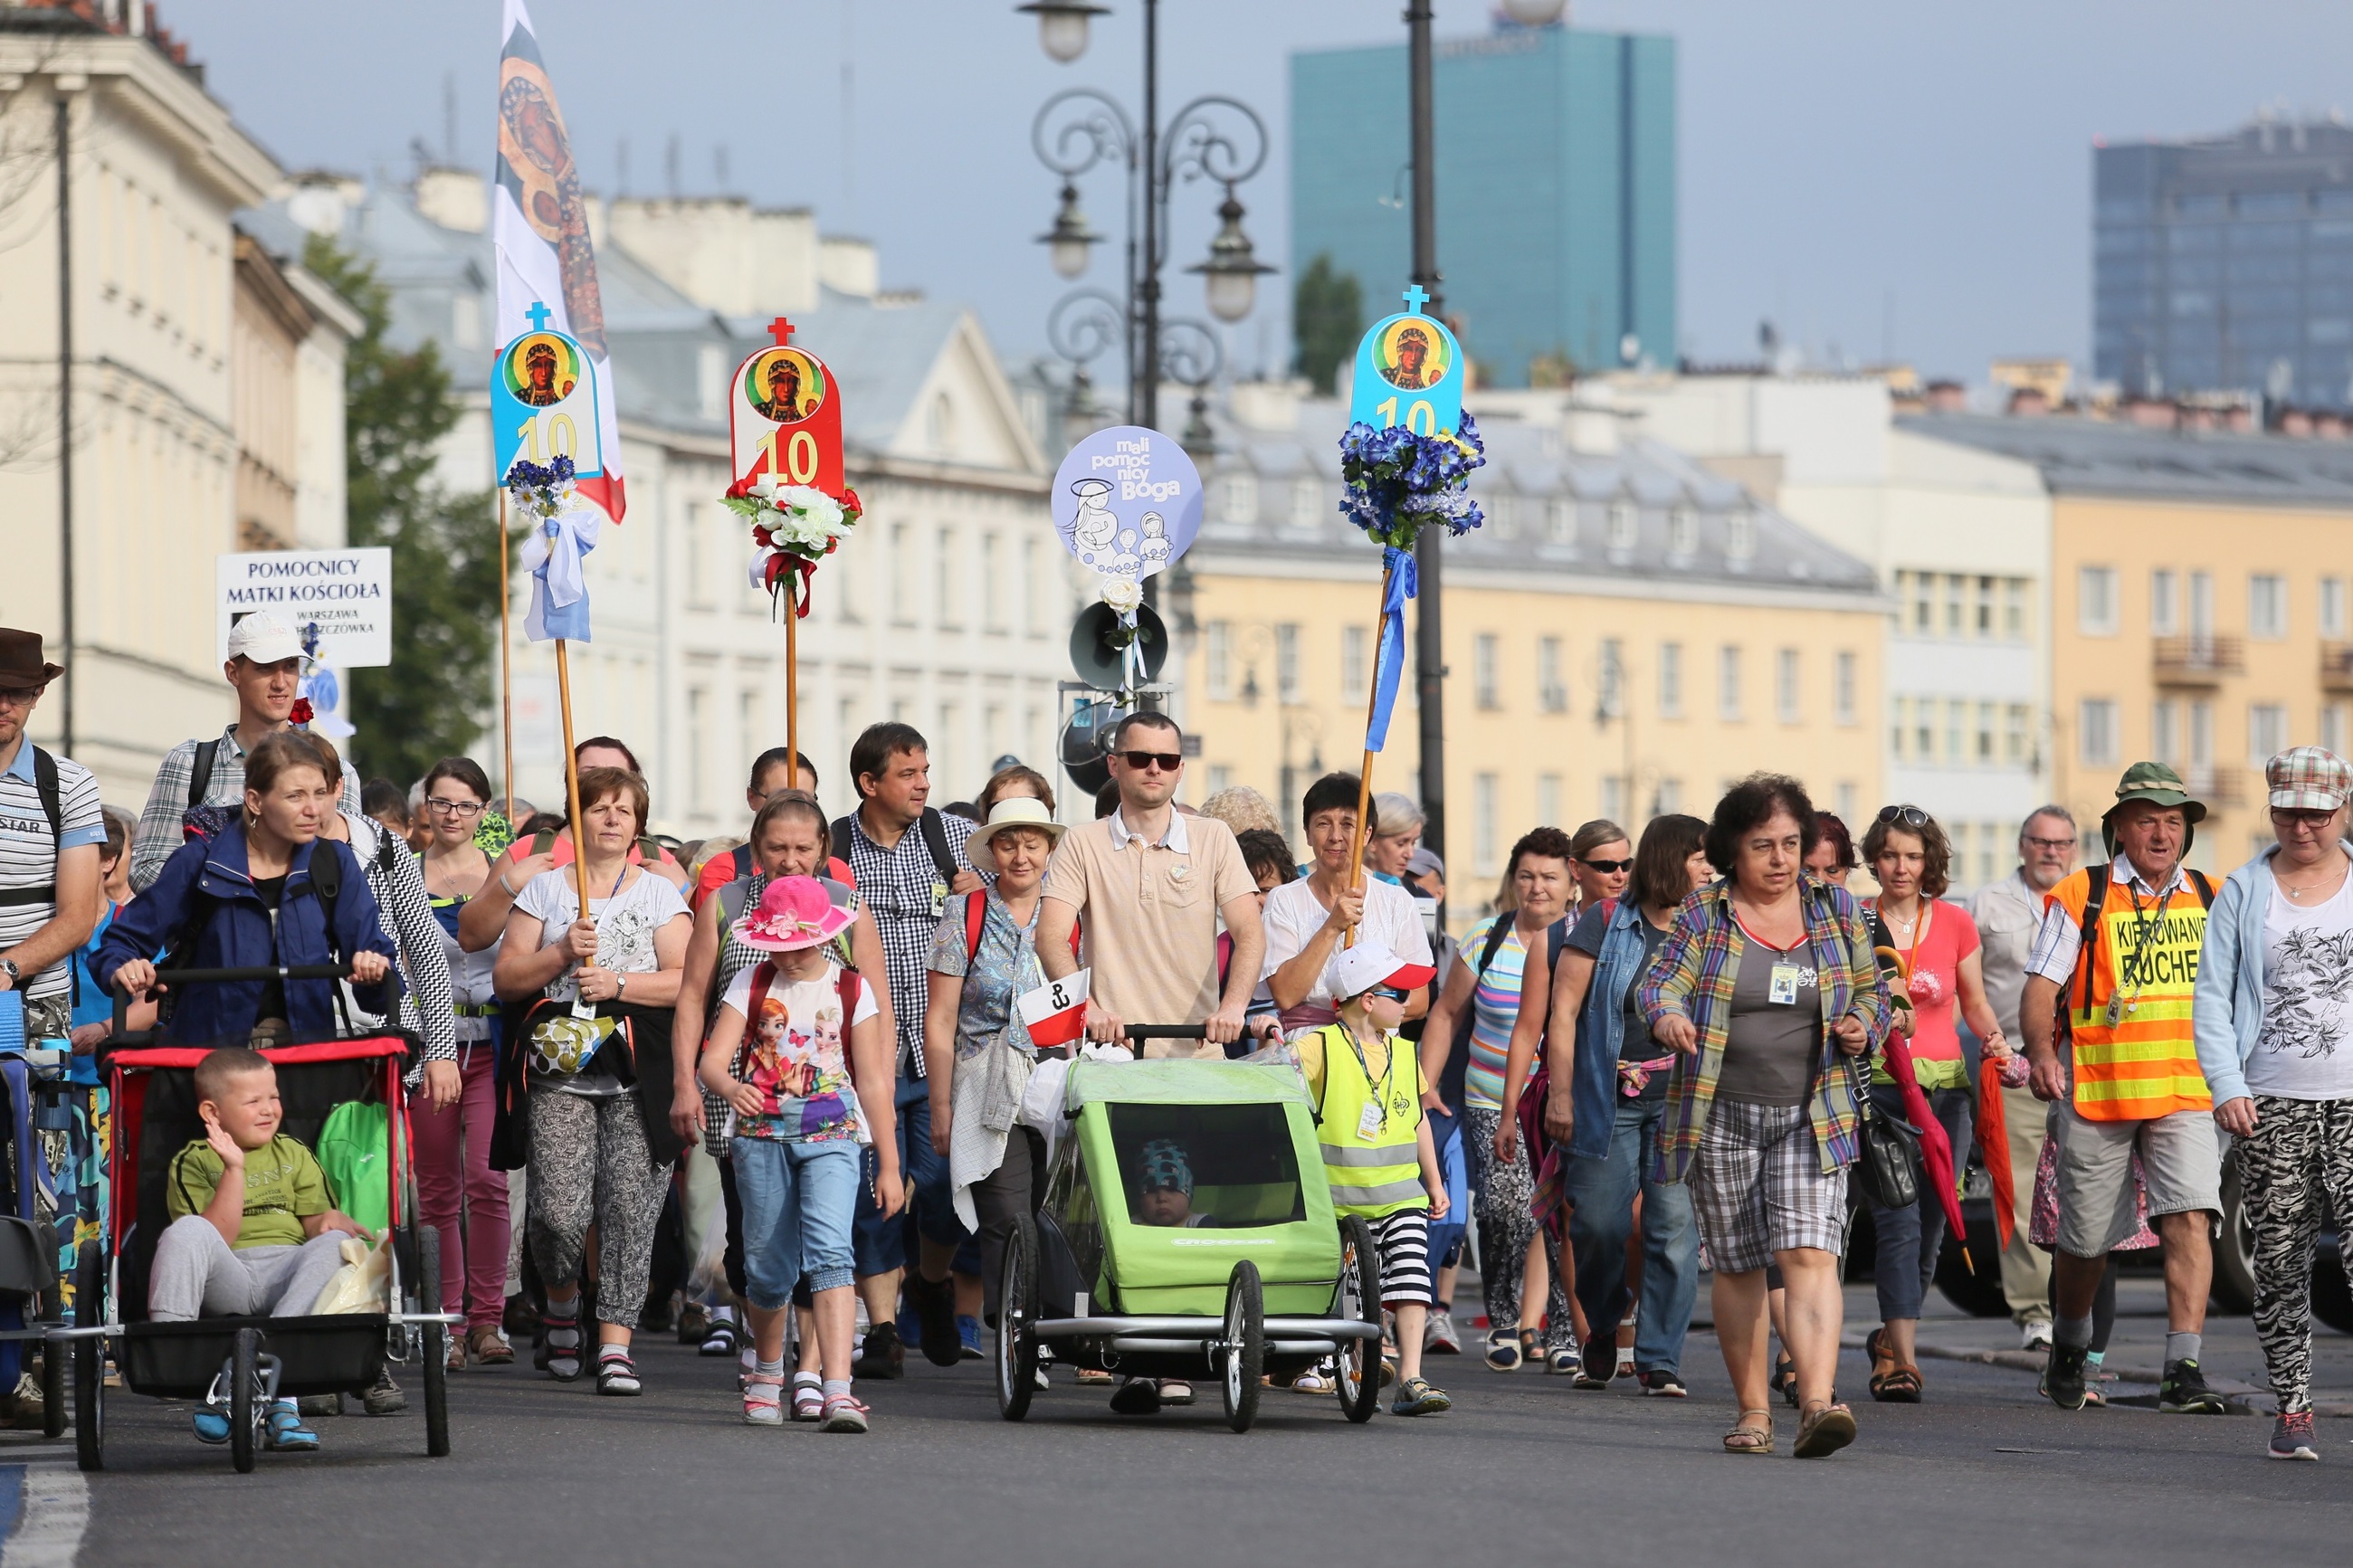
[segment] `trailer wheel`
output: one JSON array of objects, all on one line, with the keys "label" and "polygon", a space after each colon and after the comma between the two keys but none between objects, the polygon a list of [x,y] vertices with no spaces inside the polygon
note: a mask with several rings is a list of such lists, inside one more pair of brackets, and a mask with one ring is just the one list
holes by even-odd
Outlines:
[{"label": "trailer wheel", "polygon": [[1247,1432],[1255,1421],[1260,1400],[1265,1354],[1262,1287],[1256,1265],[1246,1258],[1237,1263],[1230,1277],[1223,1325],[1221,1385],[1226,1420],[1236,1433]]}]

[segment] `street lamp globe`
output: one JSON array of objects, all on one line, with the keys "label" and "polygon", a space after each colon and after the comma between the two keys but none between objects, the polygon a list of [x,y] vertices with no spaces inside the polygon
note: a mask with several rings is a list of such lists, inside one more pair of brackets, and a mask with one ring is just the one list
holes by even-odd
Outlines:
[{"label": "street lamp globe", "polygon": [[1546,26],[1561,17],[1567,8],[1567,0],[1502,0],[1502,7],[1508,19],[1521,26]]},{"label": "street lamp globe", "polygon": [[1088,45],[1091,17],[1107,13],[1108,7],[1078,0],[1035,0],[1017,7],[1018,12],[1038,16],[1040,45],[1046,54],[1059,63],[1069,63],[1082,56]]},{"label": "street lamp globe", "polygon": [[1091,247],[1102,238],[1088,225],[1079,205],[1075,184],[1066,182],[1062,188],[1054,224],[1049,233],[1038,237],[1039,242],[1049,247],[1050,262],[1056,273],[1065,279],[1074,279],[1085,271],[1089,264]]},{"label": "street lamp globe", "polygon": [[1245,210],[1228,184],[1226,197],[1219,210],[1222,226],[1210,244],[1208,258],[1187,270],[1204,275],[1207,307],[1219,321],[1230,324],[1249,316],[1254,305],[1256,277],[1276,269],[1255,259],[1252,244],[1240,227]]}]

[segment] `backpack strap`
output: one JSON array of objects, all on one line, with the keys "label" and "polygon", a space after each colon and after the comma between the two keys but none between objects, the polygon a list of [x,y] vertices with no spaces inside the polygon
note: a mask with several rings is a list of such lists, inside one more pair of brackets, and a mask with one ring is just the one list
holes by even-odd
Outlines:
[{"label": "backpack strap", "polygon": [[2192,869],[2188,872],[2188,877],[2200,897],[2201,907],[2211,909],[2217,893],[2210,879],[2204,873]]},{"label": "backpack strap", "polygon": [[1508,939],[1516,921],[1500,912],[1495,918],[1482,946],[1479,959],[1473,969],[1474,985],[1494,961],[1502,947]]},{"label": "backpack strap", "polygon": [[191,809],[203,805],[216,767],[217,755],[223,742],[220,736],[197,743],[195,750],[185,805]]},{"label": "backpack strap", "polygon": [[927,848],[944,884],[953,884],[961,868],[958,865],[947,842],[941,813],[935,809],[925,806],[919,816],[919,826]]},{"label": "backpack strap", "polygon": [[968,964],[976,961],[985,931],[987,908],[986,893],[966,895],[965,922]]},{"label": "backpack strap", "polygon": [[738,880],[748,879],[754,870],[753,847],[748,844],[736,847],[731,853],[731,858],[733,875],[732,879]]},{"label": "backpack strap", "polygon": [[324,921],[331,959],[339,964],[346,962],[346,956],[342,952],[337,930],[337,911],[342,885],[342,860],[335,851],[334,841],[322,838],[313,842],[309,869],[311,888],[320,901]]},{"label": "backpack strap", "polygon": [[830,848],[833,858],[840,860],[846,865],[852,864],[851,852],[853,835],[852,816],[846,816],[832,821],[829,831]]},{"label": "backpack strap", "polygon": [[842,1038],[846,1049],[858,1005],[863,995],[863,978],[855,967],[840,964],[838,968],[837,991],[843,1008]]},{"label": "backpack strap", "polygon": [[52,870],[49,883],[0,891],[0,907],[54,904],[57,899],[56,858],[61,849],[63,815],[60,779],[55,757],[45,750],[35,745],[33,754],[36,788],[52,837]]},{"label": "backpack strap", "polygon": [[2099,935],[2101,922],[2100,918],[2109,886],[2110,868],[2105,864],[2088,868],[2086,894],[2080,922],[2078,963],[2082,973],[2082,1007],[2087,1014],[2091,1009],[2094,964],[2091,961]]},{"label": "backpack strap", "polygon": [[395,836],[389,829],[379,826],[377,847],[375,858],[376,868],[389,878],[395,867],[394,856],[397,853]]}]

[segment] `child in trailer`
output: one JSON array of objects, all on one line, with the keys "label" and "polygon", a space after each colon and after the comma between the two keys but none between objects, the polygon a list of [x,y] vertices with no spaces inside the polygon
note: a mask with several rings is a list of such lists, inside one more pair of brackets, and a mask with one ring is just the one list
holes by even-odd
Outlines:
[{"label": "child in trailer", "polygon": [[[194,1069],[194,1085],[206,1136],[185,1144],[169,1163],[165,1206],[171,1222],[158,1240],[152,1264],[149,1313],[157,1321],[189,1321],[203,1316],[306,1316],[340,1267],[342,1237],[367,1236],[357,1224],[333,1207],[322,1167],[308,1146],[278,1131],[284,1117],[273,1065],[259,1052],[240,1047],[213,1049]],[[280,1450],[315,1450],[320,1439],[302,1425],[293,1398],[277,1399],[268,1416],[268,1443]],[[227,1442],[231,1433],[225,1393],[217,1384],[194,1415],[195,1436],[209,1445]]]},{"label": "child in trailer", "polygon": [[699,1063],[702,1082],[725,1100],[733,1122],[731,1153],[741,1203],[748,1308],[756,1360],[743,1391],[743,1420],[756,1426],[782,1426],[786,1325],[795,1285],[806,1273],[812,1296],[823,1380],[820,1430],[861,1433],[868,1429],[868,1407],[852,1395],[853,1278],[852,1233],[863,1146],[873,1145],[880,1160],[875,1195],[886,1219],[903,1205],[893,1124],[893,1062],[879,1023],[877,1003],[856,970],[842,967],[828,944],[857,918],[854,909],[831,901],[823,884],[808,877],[781,877],[768,882],[759,904],[733,927],[741,943],[773,955],[740,972],[730,984]]},{"label": "child in trailer", "polygon": [[1198,1226],[1206,1217],[1192,1214],[1193,1175],[1187,1150],[1176,1140],[1162,1138],[1146,1142],[1139,1152],[1138,1194],[1134,1205],[1135,1215],[1143,1224],[1157,1226]]},{"label": "child in trailer", "polygon": [[1406,963],[1386,949],[1362,940],[1336,954],[1325,971],[1325,984],[1339,1014],[1338,1021],[1301,1036],[1293,1044],[1316,1110],[1332,1198],[1339,1215],[1362,1216],[1372,1229],[1380,1267],[1379,1292],[1383,1307],[1394,1315],[1400,1384],[1390,1410],[1400,1416],[1436,1414],[1451,1407],[1451,1398],[1420,1375],[1424,1330],[1433,1299],[1428,1223],[1447,1214],[1450,1204],[1430,1131],[1421,1110],[1422,1084],[1417,1053],[1397,1035],[1409,997],[1435,976],[1431,966]]}]

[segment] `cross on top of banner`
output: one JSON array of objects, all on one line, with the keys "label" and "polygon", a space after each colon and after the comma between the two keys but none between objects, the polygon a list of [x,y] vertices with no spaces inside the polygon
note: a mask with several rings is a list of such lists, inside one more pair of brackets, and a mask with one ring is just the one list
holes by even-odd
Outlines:
[{"label": "cross on top of banner", "polygon": [[531,321],[534,331],[544,331],[548,320],[553,314],[552,310],[542,302],[535,300],[525,313],[526,317]]},{"label": "cross on top of banner", "polygon": [[779,347],[787,345],[795,329],[785,316],[779,315],[769,327],[774,342]]},{"label": "cross on top of banner", "polygon": [[1419,315],[1424,313],[1421,308],[1429,298],[1428,293],[1417,283],[1404,291],[1403,298],[1408,306],[1409,313]]}]

